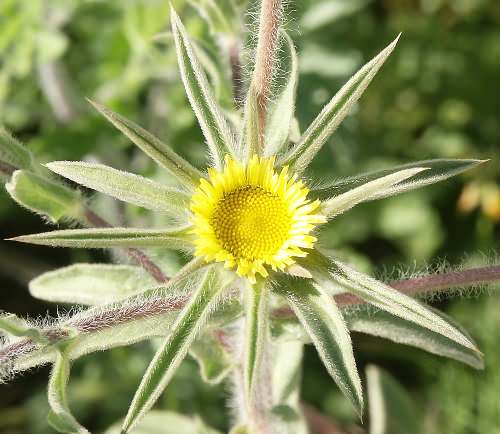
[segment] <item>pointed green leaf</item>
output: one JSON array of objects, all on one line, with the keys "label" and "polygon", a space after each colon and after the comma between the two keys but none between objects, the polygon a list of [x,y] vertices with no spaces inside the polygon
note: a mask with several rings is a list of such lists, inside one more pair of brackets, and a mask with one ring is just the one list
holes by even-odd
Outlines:
[{"label": "pointed green leaf", "polygon": [[246,398],[247,402],[253,402],[256,397],[255,395],[256,389],[254,384],[261,364],[266,343],[269,339],[268,308],[269,310],[269,290],[264,281],[259,281],[254,285],[247,284],[245,294],[245,308],[246,312],[245,321],[246,335],[245,348],[244,371],[243,373]]},{"label": "pointed green leaf", "polygon": [[0,162],[6,163],[14,169],[29,169],[33,164],[33,157],[30,151],[10,134],[5,128],[0,125]]},{"label": "pointed green leaf", "polygon": [[170,228],[162,229],[118,228],[90,228],[88,229],[60,230],[16,237],[11,239],[20,242],[57,247],[84,248],[102,248],[125,247],[162,247],[172,249],[183,249],[190,246],[189,239],[188,228],[174,229]]},{"label": "pointed green leaf", "polygon": [[130,296],[157,285],[156,281],[140,267],[124,265],[98,264],[76,264],[47,272],[32,280],[29,284],[29,290],[32,296],[47,301],[61,303],[74,303],[86,305],[97,305],[110,303]]},{"label": "pointed green leaf", "polygon": [[293,170],[299,173],[303,172],[326,141],[349,113],[350,110],[361,96],[378,71],[395,48],[399,38],[399,36],[373,59],[362,67],[336,94],[307,129],[297,144],[285,158],[280,163],[283,165],[290,165]]},{"label": "pointed green leaf", "polygon": [[235,6],[231,1],[201,0],[190,0],[190,2],[199,12],[200,16],[204,18],[209,25],[211,32],[219,36],[222,34],[228,34],[230,35],[234,33],[234,28],[232,21],[236,12],[235,10]]},{"label": "pointed green leaf", "polygon": [[412,168],[424,167],[428,170],[419,173],[412,177],[391,186],[383,190],[366,200],[375,200],[401,193],[435,183],[444,180],[473,168],[485,162],[485,160],[461,159],[436,159],[434,160],[426,160],[394,167],[390,169],[381,170],[361,175],[335,181],[329,184],[311,189],[311,196],[320,200],[324,200],[337,196],[362,185],[388,175]]},{"label": "pointed green leaf", "polygon": [[[467,348],[444,336],[410,321],[404,319],[381,310],[372,311],[369,309],[349,309],[343,314],[350,330],[368,334],[388,339],[397,343],[409,345],[429,352],[435,354],[451,358],[467,364],[476,369],[484,369],[484,364],[483,359],[480,353],[471,349]],[[451,318],[434,308],[428,306],[428,309],[455,327],[466,336],[474,343],[472,339],[464,329]]]},{"label": "pointed green leaf", "polygon": [[286,32],[282,31],[282,36],[285,42],[286,52],[286,64],[282,61],[286,74],[282,79],[284,83],[276,99],[269,109],[269,114],[266,126],[266,131],[264,155],[271,156],[276,154],[287,144],[294,117],[296,92],[298,80],[298,63],[296,51],[292,40]]},{"label": "pointed green leaf", "polygon": [[89,431],[79,424],[70,411],[67,403],[66,390],[70,372],[70,365],[68,357],[61,351],[57,351],[56,359],[50,376],[48,388],[48,399],[51,410],[48,417],[48,421],[51,426],[59,432],[66,433],[89,434]]},{"label": "pointed green leaf", "polygon": [[279,285],[276,289],[286,297],[293,311],[310,336],[313,343],[324,365],[343,393],[349,398],[358,414],[361,415],[363,411],[363,400],[361,382],[358,374],[354,357],[349,333],[340,311],[332,298],[322,288],[313,286],[311,279],[288,278],[280,278]]},{"label": "pointed green leaf", "polygon": [[186,31],[182,23],[173,8],[171,10],[171,20],[172,30],[176,44],[177,56],[179,66],[182,80],[190,103],[195,113],[209,147],[212,157],[217,168],[221,168],[226,154],[235,155],[235,148],[234,137],[224,116],[213,95],[204,72],[192,46]]},{"label": "pointed green leaf", "polygon": [[22,170],[17,170],[13,175],[10,180],[6,185],[6,190],[15,201],[29,210],[49,218],[51,222],[56,223],[64,219],[77,219],[81,217],[83,211],[82,204],[82,198],[78,192],[66,187],[59,183],[54,182],[28,171]]},{"label": "pointed green leaf", "polygon": [[204,175],[176,153],[167,145],[150,133],[128,119],[93,101],[89,100],[92,105],[111,123],[152,159],[171,173],[182,185],[192,188],[196,188],[200,180]]},{"label": "pointed green leaf", "polygon": [[44,336],[41,329],[37,327],[31,325],[26,321],[20,318],[13,314],[5,313],[7,314],[0,314],[0,330],[17,337],[28,337],[34,341],[43,345],[49,342],[46,336]]},{"label": "pointed green leaf", "polygon": [[427,168],[417,167],[415,168],[407,169],[390,174],[368,182],[339,195],[326,200],[321,205],[321,212],[325,215],[330,218],[343,213],[360,203],[369,200],[373,196],[378,194],[401,182],[416,175]]},{"label": "pointed green leaf", "polygon": [[475,345],[461,331],[441,317],[434,313],[418,301],[387,285],[353,269],[337,260],[328,258],[316,251],[308,257],[309,265],[308,269],[316,280],[326,287],[331,286],[331,281],[373,305],[396,316],[412,322],[446,337],[471,350],[478,351]]},{"label": "pointed green leaf", "polygon": [[257,96],[255,86],[251,82],[246,98],[244,108],[243,131],[240,137],[240,140],[238,148],[238,152],[239,156],[242,161],[247,161],[255,154],[261,154],[261,138],[259,133],[260,129],[261,120],[259,116]]},{"label": "pointed green leaf", "polygon": [[45,164],[49,169],[58,174],[73,181],[126,202],[152,210],[166,213],[185,220],[190,201],[190,196],[184,192],[174,188],[164,186],[141,176],[117,170],[104,165],[81,162],[58,161]]},{"label": "pointed green leaf", "polygon": [[[63,316],[55,321],[50,328],[43,330],[44,335],[49,332],[53,343],[66,341],[69,331],[73,344],[67,350],[68,357],[72,360],[89,353],[131,344],[154,337],[165,336],[169,331],[176,317],[189,298],[188,293],[199,281],[203,273],[200,262],[195,260],[187,264],[166,285],[147,290],[137,295],[133,295],[117,301],[83,310],[68,318]],[[16,373],[55,361],[53,347],[45,345],[39,346],[24,337],[13,338],[8,334],[4,346],[0,341],[0,381],[11,377]]]},{"label": "pointed green leaf", "polygon": [[199,366],[201,374],[203,380],[210,384],[217,384],[224,380],[229,373],[233,365],[229,355],[224,345],[221,341],[224,337],[219,330],[207,330],[199,336],[190,348],[190,353],[197,362]]},{"label": "pointed green leaf", "polygon": [[126,434],[130,431],[153,405],[171,380],[175,372],[185,357],[198,332],[206,321],[211,310],[215,305],[221,290],[215,268],[211,267],[206,272],[188,303],[181,311],[164,343],[158,350],[145,373],[127,413],[122,429]]},{"label": "pointed green leaf", "polygon": [[421,432],[420,418],[410,397],[400,384],[395,381],[389,374],[373,365],[368,365],[366,370],[370,423],[369,434],[416,434]]},{"label": "pointed green leaf", "polygon": [[296,340],[281,339],[274,342],[272,363],[273,371],[272,369],[273,414],[278,420],[276,424],[278,432],[282,432],[298,434],[308,434],[307,424],[301,410],[300,395],[301,376],[303,352],[303,343]]}]

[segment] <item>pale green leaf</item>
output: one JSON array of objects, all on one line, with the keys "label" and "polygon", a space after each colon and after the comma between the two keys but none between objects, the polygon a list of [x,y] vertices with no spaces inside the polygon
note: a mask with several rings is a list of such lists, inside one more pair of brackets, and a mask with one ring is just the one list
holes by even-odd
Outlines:
[{"label": "pale green leaf", "polygon": [[327,258],[316,251],[308,257],[309,265],[308,269],[316,280],[326,287],[331,284],[338,285],[378,308],[404,319],[415,323],[434,332],[444,336],[473,351],[478,351],[475,345],[461,331],[441,317],[437,315],[415,299],[377,280],[357,271],[346,265],[336,260]]},{"label": "pale green leaf", "polygon": [[177,178],[180,184],[193,189],[197,187],[199,181],[204,175],[176,153],[167,145],[150,133],[126,118],[95,102],[88,100],[103,116],[151,158]]},{"label": "pale green leaf", "polygon": [[202,333],[191,346],[189,353],[197,362],[199,366],[201,374],[203,380],[210,384],[217,384],[224,380],[229,373],[233,365],[230,357],[224,345],[224,341],[225,335],[219,330],[212,329]]},{"label": "pale green leaf", "polygon": [[462,159],[437,159],[433,160],[426,160],[394,167],[390,169],[381,170],[339,180],[333,182],[322,186],[311,188],[311,196],[323,200],[339,195],[372,181],[405,170],[421,167],[428,168],[412,177],[390,186],[367,199],[372,200],[378,199],[418,188],[444,180],[473,168],[485,162],[484,160]]},{"label": "pale green leaf", "polygon": [[200,15],[204,18],[209,25],[212,32],[217,35],[224,34],[233,34],[234,32],[233,26],[231,20],[232,16],[235,13],[234,6],[231,1],[211,0],[189,0],[189,3],[198,10]]},{"label": "pale green leaf", "polygon": [[190,199],[189,195],[177,189],[161,185],[144,177],[114,169],[105,165],[81,162],[57,161],[45,165],[52,171],[62,176],[87,187],[109,195],[123,201],[152,210],[166,213],[175,217],[186,220],[186,214],[189,207]]},{"label": "pale green leaf", "polygon": [[366,369],[368,400],[369,408],[370,423],[369,434],[416,434],[421,432],[420,418],[410,397],[400,384],[397,383],[388,373],[373,365],[369,365]]},{"label": "pale green leaf", "polygon": [[[484,369],[484,364],[483,359],[480,353],[471,349],[467,348],[444,336],[410,321],[380,310],[374,311],[371,309],[357,309],[351,310],[347,309],[344,316],[350,330],[368,334],[388,339],[397,343],[409,345],[429,352],[435,354],[451,358],[467,364],[476,369]],[[455,327],[466,336],[474,343],[472,339],[464,329],[452,319],[443,313],[431,307],[427,308]]]},{"label": "pale green leaf", "polygon": [[243,372],[245,392],[247,402],[253,402],[256,397],[256,391],[255,382],[258,375],[266,345],[269,341],[269,326],[268,321],[269,311],[269,290],[264,280],[260,281],[253,285],[248,284],[245,289],[245,345],[244,368]]},{"label": "pale green leaf", "polygon": [[58,350],[49,381],[48,388],[48,401],[51,409],[48,417],[48,421],[51,426],[59,432],[66,433],[90,434],[84,427],[80,425],[71,413],[67,403],[66,390],[70,373],[70,363],[68,358],[64,352]]},{"label": "pale green leaf", "polygon": [[[69,318],[61,317],[48,328],[42,330],[44,334],[49,333],[55,343],[55,337],[59,336],[58,341],[65,341],[69,331],[72,344],[67,350],[68,357],[72,360],[90,353],[120,346],[129,345],[152,337],[165,336],[169,331],[179,311],[189,299],[188,292],[199,283],[203,271],[194,269],[193,261],[187,265],[172,279],[166,285],[148,290],[138,295],[133,295],[115,302],[97,306],[81,311]],[[0,345],[0,381],[22,371],[54,361],[54,352],[52,347],[46,345],[38,346],[29,339],[23,337],[13,338],[8,336],[4,346]]]},{"label": "pale green leaf", "polygon": [[358,414],[361,415],[363,411],[363,400],[361,383],[357,370],[352,348],[352,344],[348,330],[340,312],[332,297],[320,288],[313,285],[310,279],[294,278],[280,278],[279,285],[276,289],[286,297],[293,311],[310,336],[313,343],[324,365],[343,393],[349,398]]},{"label": "pale green leaf", "polygon": [[283,61],[283,67],[286,72],[285,76],[281,78],[284,83],[276,99],[269,108],[269,113],[266,125],[266,131],[264,156],[272,156],[278,153],[287,143],[291,130],[294,117],[296,92],[298,80],[298,63],[297,56],[293,42],[287,33],[282,30],[282,36],[285,41],[286,52],[286,65]]},{"label": "pale green leaf", "polygon": [[[152,410],[140,421],[134,430],[134,434],[220,434],[220,433],[204,424],[202,420],[197,417],[190,417],[169,411]],[[105,434],[121,434],[121,422],[117,422],[105,431]]]},{"label": "pale green leaf", "polygon": [[86,248],[141,247],[162,247],[172,249],[183,249],[190,246],[187,228],[175,229],[171,228],[161,229],[121,228],[91,228],[87,229],[80,229],[60,230],[16,237],[11,239],[20,242],[57,247]]},{"label": "pale green leaf", "polygon": [[414,176],[421,172],[427,168],[417,167],[399,171],[365,183],[341,194],[328,199],[322,202],[321,207],[321,212],[328,217],[331,218],[343,213],[360,203],[368,200],[372,197],[390,188],[394,185]]},{"label": "pale green leaf", "polygon": [[157,400],[172,378],[175,372],[183,360],[200,329],[207,321],[211,309],[215,306],[218,296],[222,290],[214,267],[209,267],[190,299],[180,313],[172,327],[168,336],[163,344],[158,350],[145,373],[133,399],[122,427],[123,432],[130,432],[133,428]]},{"label": "pale green leaf", "polygon": [[262,121],[259,117],[258,103],[256,90],[254,85],[252,82],[248,91],[244,107],[243,131],[241,135],[238,150],[239,156],[242,161],[247,161],[255,154],[261,154],[261,145],[262,139],[260,135],[260,126]]},{"label": "pale green leaf", "polygon": [[10,134],[4,127],[0,125],[0,161],[6,163],[14,169],[27,169],[33,166],[33,157],[30,151]]},{"label": "pale green leaf", "polygon": [[298,143],[284,159],[279,164],[290,165],[293,170],[299,173],[303,172],[326,141],[349,113],[350,110],[358,100],[381,67],[392,52],[398,42],[399,36],[373,59],[365,65],[344,85],[324,108],[304,133]]},{"label": "pale green leaf", "polygon": [[19,204],[34,212],[42,215],[48,218],[51,222],[55,223],[65,219],[76,219],[80,218],[83,212],[82,198],[78,192],[62,185],[25,170],[17,170],[6,185],[6,189],[12,198]]},{"label": "pale green leaf", "polygon": [[20,318],[13,314],[7,313],[2,313],[0,316],[0,330],[9,334],[13,336],[20,337],[28,337],[34,341],[38,343],[43,345],[49,342],[47,337],[43,334],[43,330],[37,327],[33,326],[26,321]]},{"label": "pale green leaf", "polygon": [[110,303],[141,292],[147,288],[151,288],[157,285],[156,281],[140,267],[124,265],[98,264],[75,264],[70,266],[47,272],[32,280],[29,284],[29,290],[32,296],[47,301],[61,303],[73,303],[87,305],[97,305]]},{"label": "pale green leaf", "polygon": [[298,434],[308,434],[307,425],[302,413],[300,398],[301,373],[302,369],[303,343],[297,340],[280,339],[275,342],[272,349],[272,368],[273,406],[273,413],[278,419],[276,423],[279,428],[277,432],[284,432]]},{"label": "pale green leaf", "polygon": [[178,62],[182,79],[188,98],[197,118],[209,147],[212,157],[217,168],[221,168],[226,154],[235,155],[235,147],[234,138],[229,126],[209,87],[208,81],[194,50],[184,27],[176,13],[172,7],[171,12],[171,24],[176,46]]}]

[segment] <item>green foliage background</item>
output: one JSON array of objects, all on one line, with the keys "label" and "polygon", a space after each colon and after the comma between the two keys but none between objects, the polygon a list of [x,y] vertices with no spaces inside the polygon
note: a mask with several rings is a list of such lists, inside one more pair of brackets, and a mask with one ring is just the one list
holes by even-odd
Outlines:
[{"label": "green foliage background", "polygon": [[[326,179],[417,160],[436,158],[492,158],[490,163],[450,181],[398,197],[359,206],[330,226],[327,246],[365,269],[390,278],[446,260],[453,264],[485,263],[500,242],[500,104],[498,81],[500,74],[500,2],[493,0],[394,0],[376,1],[306,0],[289,3],[285,21],[298,48],[301,72],[297,106],[300,125],[306,125],[354,71],[402,31],[398,47],[361,100],[353,116],[349,116],[316,160],[313,169]],[[168,30],[168,2],[161,0],[29,0],[3,0],[0,4],[0,121],[33,150],[41,160],[93,160],[159,178],[153,165],[85,103],[84,96],[100,101],[154,132],[201,168],[205,162],[204,141],[185,97],[169,36],[153,43],[153,36]],[[374,362],[389,371],[409,391],[423,433],[500,433],[500,375],[495,368],[500,362],[500,297],[496,292],[458,301],[442,299],[439,303],[471,332],[486,356],[486,369],[482,373],[426,353],[366,336],[354,335],[354,346],[361,365]],[[144,343],[86,357],[74,364],[69,398],[76,417],[91,430],[99,432],[123,416],[144,369],[154,352],[154,345]],[[25,288],[28,281],[41,272],[76,261],[91,262],[107,259],[103,254],[0,243],[0,308],[19,314],[41,315],[56,314],[56,307],[32,299]],[[48,407],[45,394],[47,368],[0,386],[0,432],[40,434],[52,432],[45,420]],[[200,416],[222,431],[227,425],[224,387],[203,385],[193,360],[186,361],[158,406]],[[313,350],[307,352],[304,370],[304,399],[345,425],[356,423],[355,415],[327,375]],[[13,203],[4,190],[0,190],[0,237],[42,231],[41,221]],[[207,25],[188,3],[173,2],[191,33],[215,60],[217,45]],[[105,213],[116,205],[97,197],[95,202]],[[220,98],[230,104],[227,87],[218,88]],[[142,218],[140,214],[123,218]]]}]

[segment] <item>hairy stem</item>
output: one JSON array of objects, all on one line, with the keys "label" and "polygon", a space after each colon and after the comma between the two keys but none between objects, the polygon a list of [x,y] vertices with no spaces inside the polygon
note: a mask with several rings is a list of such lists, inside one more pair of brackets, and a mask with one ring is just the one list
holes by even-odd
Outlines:
[{"label": "hairy stem", "polygon": [[252,86],[257,103],[259,139],[258,150],[262,151],[263,145],[267,107],[276,60],[276,52],[278,47],[279,35],[279,30],[282,17],[282,0],[262,0],[259,22],[259,30],[255,65],[252,82]]},{"label": "hairy stem", "polygon": [[[437,293],[445,289],[465,287],[484,283],[488,283],[500,280],[500,266],[489,266],[447,273],[431,274],[409,279],[392,281],[387,284],[410,296],[416,296],[430,292]],[[363,303],[365,302],[354,294],[341,294],[336,296],[335,300],[340,306],[344,306]]]},{"label": "hairy stem", "polygon": [[[135,262],[146,270],[158,283],[163,283],[169,280],[169,279],[162,271],[156,263],[145,253],[141,250],[136,248],[126,248],[127,253]],[[96,227],[111,227],[112,225],[91,210],[86,208],[84,213],[85,217],[89,224]]]},{"label": "hairy stem", "polygon": [[231,78],[233,94],[233,98],[234,104],[237,109],[241,108],[243,100],[243,78],[241,61],[240,56],[240,43],[239,39],[235,38],[229,42],[228,52],[231,71]]},{"label": "hairy stem", "polygon": [[[66,337],[67,331],[61,326],[69,326],[82,333],[95,332],[127,322],[150,316],[160,315],[169,311],[181,309],[188,299],[154,297],[146,302],[140,300],[140,307],[132,303],[125,307],[120,307],[105,313],[100,313],[93,317],[89,317],[80,322],[69,320],[59,327],[48,328],[43,332],[53,343]],[[414,296],[445,288],[462,287],[485,283],[500,281],[500,266],[489,266],[456,272],[444,273],[390,282],[391,286],[410,296]],[[24,354],[39,348],[31,339],[25,338],[5,347],[0,352],[0,363],[15,357],[21,353]],[[341,294],[334,297],[339,307],[347,307],[357,304],[361,304],[365,302],[352,294]],[[277,308],[271,313],[275,317],[283,317],[292,316],[293,312],[288,308]]]}]

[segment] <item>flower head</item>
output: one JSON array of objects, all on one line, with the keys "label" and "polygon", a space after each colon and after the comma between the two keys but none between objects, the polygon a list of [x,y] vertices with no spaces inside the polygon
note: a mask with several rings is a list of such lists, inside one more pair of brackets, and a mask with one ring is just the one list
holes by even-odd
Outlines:
[{"label": "flower head", "polygon": [[253,284],[257,273],[264,277],[268,276],[266,265],[275,270],[282,270],[295,262],[293,257],[303,257],[307,255],[305,249],[313,248],[316,238],[310,234],[318,223],[326,222],[325,217],[316,213],[320,204],[319,200],[311,201],[307,197],[309,191],[296,175],[290,176],[286,166],[278,173],[274,171],[274,158],[265,158],[254,155],[246,166],[226,156],[224,171],[209,169],[209,180],[201,179],[200,184],[191,201],[193,232],[195,236],[196,256],[203,256],[206,261],[224,262],[226,268],[236,268],[237,274],[247,277]]}]

